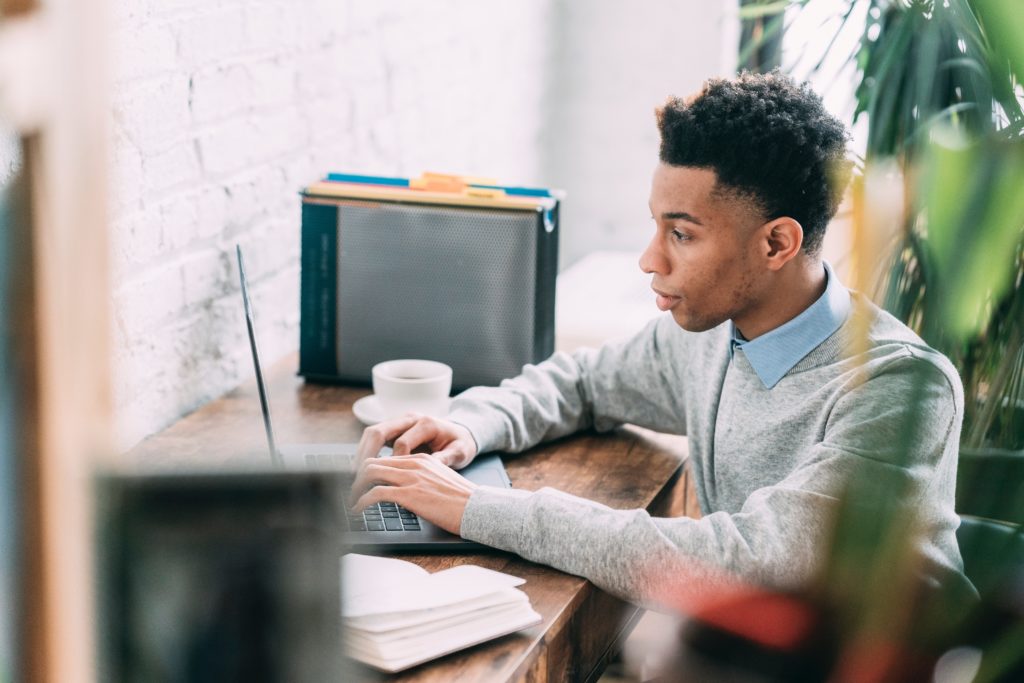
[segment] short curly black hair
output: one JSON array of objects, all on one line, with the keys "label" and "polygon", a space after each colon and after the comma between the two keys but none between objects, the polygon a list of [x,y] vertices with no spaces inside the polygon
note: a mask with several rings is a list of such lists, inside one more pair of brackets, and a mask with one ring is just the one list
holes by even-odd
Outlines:
[{"label": "short curly black hair", "polygon": [[765,74],[742,73],[734,79],[709,79],[700,92],[686,99],[672,97],[656,113],[661,142],[659,159],[668,165],[712,169],[717,175],[718,189],[750,200],[767,220],[788,215],[799,222],[804,230],[803,248],[810,254],[818,254],[828,223],[835,214],[851,175],[852,163],[847,159],[846,144],[850,137],[845,126],[825,109],[820,97],[805,83],[799,85],[778,71]]}]

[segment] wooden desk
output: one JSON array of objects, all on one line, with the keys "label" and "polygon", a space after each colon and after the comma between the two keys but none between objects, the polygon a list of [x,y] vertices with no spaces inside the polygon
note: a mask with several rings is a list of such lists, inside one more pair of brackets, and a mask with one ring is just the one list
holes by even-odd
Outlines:
[{"label": "wooden desk", "polygon": [[[436,660],[389,679],[404,681],[532,681],[595,681],[643,611],[596,588],[589,581],[500,552],[480,554],[402,556],[432,571],[470,562],[527,579],[524,590],[543,619],[542,625]],[[528,453],[504,458],[514,487],[534,490],[547,485],[621,509],[644,507],[656,516],[673,516],[695,507],[683,467],[686,453],[685,440],[627,426],[607,435],[584,434],[537,448]],[[209,404],[141,443],[129,456],[144,463],[204,466],[268,456],[256,385],[252,382]],[[363,428],[351,414],[352,401],[368,393],[367,389],[305,384],[293,374],[298,362],[293,355],[270,368],[267,378],[277,443],[349,442],[358,440]]]}]

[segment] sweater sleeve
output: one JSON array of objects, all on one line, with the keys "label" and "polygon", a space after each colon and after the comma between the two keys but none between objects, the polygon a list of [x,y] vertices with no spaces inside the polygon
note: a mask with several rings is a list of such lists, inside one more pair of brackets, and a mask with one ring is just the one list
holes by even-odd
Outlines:
[{"label": "sweater sleeve", "polygon": [[[799,466],[780,481],[755,490],[737,513],[714,512],[701,518],[653,518],[644,510],[616,510],[548,488],[532,493],[482,487],[472,495],[461,522],[463,536],[587,578],[605,590],[635,602],[655,604],[674,582],[707,581],[717,570],[743,580],[776,587],[794,587],[814,574],[826,554],[838,501],[851,482],[872,482],[876,490],[902,490],[902,503],[910,510],[923,510],[927,526],[940,527],[941,533],[921,535],[923,554],[956,573],[959,569],[953,535],[957,523],[952,512],[952,486],[961,411],[951,381],[929,363],[912,358],[892,364],[886,371],[848,390],[833,407],[824,439],[808,449]],[[943,547],[942,538],[947,537],[953,548]]]},{"label": "sweater sleeve", "polygon": [[654,320],[633,337],[594,349],[582,349],[570,355],[559,352],[540,364],[525,366],[521,375],[503,381],[499,387],[475,387],[464,392],[453,400],[449,419],[468,428],[475,438],[479,452],[495,451],[520,452],[546,440],[564,436],[589,426],[603,432],[625,422],[661,431],[681,434],[686,432],[681,386],[682,374],[675,363],[666,363],[666,357],[683,357],[687,337],[667,315]]}]

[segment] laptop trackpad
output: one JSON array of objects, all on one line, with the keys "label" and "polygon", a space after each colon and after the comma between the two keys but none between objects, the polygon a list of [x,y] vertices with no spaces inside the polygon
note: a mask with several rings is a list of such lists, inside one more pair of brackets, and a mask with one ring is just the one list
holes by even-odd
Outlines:
[{"label": "laptop trackpad", "polygon": [[460,474],[476,484],[504,488],[511,488],[511,483],[500,459],[497,455],[489,454],[477,458],[468,466],[460,470]]}]

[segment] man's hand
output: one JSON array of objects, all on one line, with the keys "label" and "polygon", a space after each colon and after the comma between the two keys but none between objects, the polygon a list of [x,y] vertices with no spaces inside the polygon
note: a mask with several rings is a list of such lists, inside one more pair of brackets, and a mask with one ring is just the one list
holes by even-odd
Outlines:
[{"label": "man's hand", "polygon": [[410,455],[414,450],[425,447],[429,449],[436,460],[455,469],[459,469],[469,464],[478,452],[474,438],[465,427],[445,420],[417,415],[408,415],[403,417],[385,421],[364,430],[358,449],[358,458],[361,463],[370,458],[375,458],[382,447],[393,441],[393,452],[395,456]]},{"label": "man's hand", "polygon": [[358,499],[352,508],[359,510],[381,501],[394,502],[453,534],[460,535],[462,515],[476,485],[460,475],[433,455],[424,454],[363,459],[352,489],[353,497]]}]

